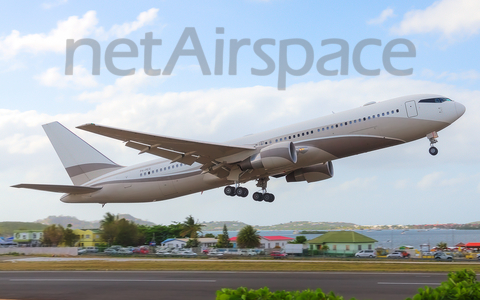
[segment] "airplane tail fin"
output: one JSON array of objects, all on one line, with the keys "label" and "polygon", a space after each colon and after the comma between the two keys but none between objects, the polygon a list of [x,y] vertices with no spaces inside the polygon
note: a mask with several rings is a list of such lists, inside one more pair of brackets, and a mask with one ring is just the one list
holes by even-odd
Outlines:
[{"label": "airplane tail fin", "polygon": [[74,185],[81,185],[93,179],[122,167],[118,165],[66,128],[58,122],[52,122],[42,126],[67,172],[71,179]]}]

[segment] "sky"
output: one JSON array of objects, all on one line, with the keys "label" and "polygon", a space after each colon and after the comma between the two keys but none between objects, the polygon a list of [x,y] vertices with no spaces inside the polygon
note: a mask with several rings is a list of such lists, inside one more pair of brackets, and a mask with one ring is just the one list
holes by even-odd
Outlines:
[{"label": "sky", "polygon": [[[464,0],[414,1],[370,1],[368,6],[361,2],[335,1],[242,0],[236,1],[90,1],[49,0],[42,2],[15,1],[2,3],[0,20],[0,221],[34,221],[52,215],[74,216],[84,220],[100,220],[106,212],[127,214],[159,224],[181,221],[190,214],[200,221],[238,220],[253,225],[269,225],[294,221],[334,222],[341,221],[365,225],[404,224],[466,223],[480,220],[476,209],[480,193],[480,143],[478,129],[480,125],[480,62],[477,55],[480,45],[480,2]],[[120,142],[76,129],[80,124],[91,123],[208,142],[220,142],[361,106],[366,103],[419,93],[441,94],[465,105],[467,110],[464,116],[439,133],[438,155],[433,157],[428,153],[429,143],[426,138],[406,144],[334,161],[335,177],[316,183],[286,183],[284,178],[272,179],[267,189],[277,197],[274,203],[256,202],[250,198],[226,197],[221,188],[162,202],[133,204],[69,204],[59,202],[60,194],[11,188],[15,183],[72,184],[40,125],[55,121],[60,122],[118,164],[129,165],[157,158],[126,147]],[[178,44],[183,49],[193,49],[194,43],[190,37],[184,45],[179,41],[188,28],[194,28],[210,75],[196,56],[180,55],[170,75],[152,76],[145,63],[144,47],[141,41],[149,33],[162,44],[152,47],[152,69],[165,71]],[[383,64],[382,56],[386,43],[398,38],[410,40],[415,46],[415,57],[391,58],[396,69],[413,69],[411,76],[390,75]],[[348,62],[343,66],[348,74],[322,75],[315,66],[322,57],[339,51],[339,45],[321,44],[327,39],[342,39],[348,43]],[[73,56],[73,75],[65,75],[67,40],[94,39],[100,46],[100,75],[92,75],[92,50],[87,46],[79,46]],[[118,39],[127,39],[137,46],[138,56],[112,58],[115,68],[129,70],[128,77],[112,74],[105,60],[109,45]],[[378,39],[381,45],[367,45],[360,54],[361,64],[367,69],[379,69],[379,76],[365,76],[352,64],[355,45],[366,39]],[[272,43],[261,47],[272,61],[274,68],[266,76],[252,75],[252,69],[264,70],[268,64],[254,51],[254,43],[267,38]],[[311,45],[314,57],[312,67],[303,68],[308,56],[301,45],[292,45],[284,52],[281,45],[291,39],[302,39]],[[233,45],[243,39],[250,39],[250,45],[241,46],[237,54],[235,75]],[[325,63],[326,70],[341,70],[341,61],[338,57]],[[290,69],[305,70],[299,76],[284,73],[285,59]],[[281,75],[287,75],[285,90],[278,88]],[[217,43],[224,43],[223,58],[216,53]],[[118,45],[114,51],[129,52],[128,45]],[[399,45],[392,50],[405,53],[407,46]],[[245,185],[253,193],[255,186],[252,182]]]}]

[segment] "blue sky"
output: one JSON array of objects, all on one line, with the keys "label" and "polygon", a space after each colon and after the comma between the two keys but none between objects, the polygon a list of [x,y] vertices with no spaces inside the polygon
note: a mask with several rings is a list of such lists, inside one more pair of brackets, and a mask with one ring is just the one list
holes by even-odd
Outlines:
[{"label": "blue sky", "polygon": [[[313,1],[300,4],[295,1],[171,1],[83,1],[55,0],[34,4],[24,1],[6,2],[0,12],[0,163],[1,221],[31,221],[51,215],[73,215],[86,220],[100,219],[105,212],[126,213],[161,224],[182,220],[190,214],[203,221],[235,220],[262,225],[293,221],[343,221],[361,224],[395,224],[468,222],[480,220],[475,211],[480,192],[480,168],[478,131],[480,65],[478,58],[480,21],[478,2],[462,0],[384,2]],[[155,158],[137,153],[118,142],[74,129],[78,125],[91,122],[172,136],[217,142],[360,106],[369,101],[380,101],[414,93],[434,93],[443,94],[467,106],[467,113],[453,125],[440,132],[438,157],[429,157],[427,139],[392,148],[334,161],[335,175],[332,179],[317,183],[286,183],[282,178],[270,181],[269,189],[278,197],[273,204],[257,203],[250,199],[229,198],[219,189],[164,202],[147,204],[109,204],[104,208],[95,204],[76,205],[60,203],[58,194],[13,189],[8,186],[22,182],[70,184],[69,179],[41,127],[45,123],[58,120],[116,162],[127,165]],[[223,75],[203,75],[196,57],[180,57],[171,75],[149,76],[144,73],[143,47],[139,42],[150,31],[155,39],[162,39],[162,45],[153,47],[153,68],[164,69],[177,43],[186,27],[194,26],[212,74],[215,66],[215,42],[222,38],[225,44]],[[278,90],[279,42],[293,38],[304,39],[312,45],[314,52],[314,66],[303,76],[287,75],[285,91]],[[316,71],[315,64],[322,56],[339,51],[336,45],[322,46],[322,39],[341,38],[349,43],[349,75],[323,76]],[[382,51],[387,42],[398,38],[409,39],[416,46],[416,58],[392,58],[393,65],[400,69],[413,68],[413,75],[399,77],[387,73],[382,63]],[[103,61],[108,44],[119,38],[131,39],[139,48],[139,57],[113,59],[118,68],[135,68],[135,75],[123,77],[110,74]],[[85,47],[75,51],[73,76],[65,76],[66,39],[95,38],[101,45],[101,75],[91,76],[91,51]],[[367,69],[380,69],[380,76],[363,76],[352,65],[352,51],[358,42],[367,38],[381,39],[382,46],[366,46],[360,59]],[[252,76],[250,68],[265,69],[265,63],[254,53],[253,44],[263,38],[275,39],[275,44],[263,48],[275,63],[275,71],[267,76]],[[251,39],[251,45],[240,48],[237,61],[237,75],[228,75],[229,45],[231,39]],[[302,47],[292,45],[288,53],[288,61],[292,68],[300,68],[306,59]],[[336,59],[326,64],[327,69],[339,69],[341,63]],[[216,27],[224,27],[225,34],[216,34]],[[254,184],[247,184],[252,192]]]}]

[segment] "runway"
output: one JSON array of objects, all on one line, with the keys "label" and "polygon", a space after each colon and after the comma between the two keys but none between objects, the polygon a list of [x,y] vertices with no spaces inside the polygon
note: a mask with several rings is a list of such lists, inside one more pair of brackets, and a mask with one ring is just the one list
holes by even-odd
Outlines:
[{"label": "runway", "polygon": [[35,272],[5,271],[0,273],[0,299],[61,299],[82,300],[113,299],[117,300],[148,299],[199,299],[210,300],[215,299],[215,292],[222,288],[236,288],[243,286],[256,289],[267,286],[272,290],[299,290],[320,288],[325,292],[332,291],[349,299],[353,297],[359,300],[369,299],[374,300],[402,300],[415,294],[418,288],[425,286],[436,287],[448,278],[446,274],[434,273],[336,273],[324,272],[320,273],[300,272],[224,272],[135,271],[39,271]]}]

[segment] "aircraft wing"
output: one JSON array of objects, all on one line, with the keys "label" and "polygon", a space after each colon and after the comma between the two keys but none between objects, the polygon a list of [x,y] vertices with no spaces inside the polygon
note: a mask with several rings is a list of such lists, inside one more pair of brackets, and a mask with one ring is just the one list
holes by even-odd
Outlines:
[{"label": "aircraft wing", "polygon": [[101,187],[96,187],[98,188],[81,186],[65,185],[58,185],[38,184],[18,184],[11,187],[19,188],[23,188],[39,190],[53,192],[65,193],[70,194],[82,194],[91,193],[99,190],[103,188]]},{"label": "aircraft wing", "polygon": [[196,162],[203,164],[205,169],[222,162],[216,162],[216,159],[236,154],[248,150],[254,150],[254,146],[233,146],[224,144],[203,142],[192,140],[182,139],[165,136],[144,133],[119,129],[91,123],[79,126],[77,128],[126,142],[126,146],[139,150],[139,154],[144,153],[148,153],[169,159],[175,162],[179,162],[190,165]]}]

